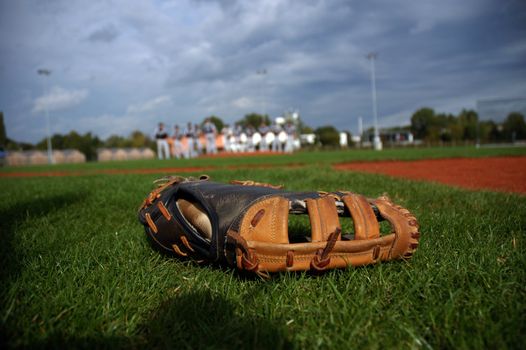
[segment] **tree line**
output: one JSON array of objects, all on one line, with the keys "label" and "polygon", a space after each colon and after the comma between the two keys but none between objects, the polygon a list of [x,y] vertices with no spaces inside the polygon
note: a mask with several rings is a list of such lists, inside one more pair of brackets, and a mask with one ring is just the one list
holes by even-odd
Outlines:
[{"label": "tree line", "polygon": [[[425,107],[416,111],[412,116],[410,125],[398,129],[403,129],[411,131],[416,139],[431,143],[444,142],[479,141],[483,143],[492,142],[512,142],[526,139],[526,124],[523,114],[516,112],[510,113],[502,123],[498,123],[491,120],[480,121],[476,111],[470,110],[462,110],[458,115],[441,113],[437,113],[431,108]],[[82,134],[72,130],[67,134],[55,134],[50,138],[54,149],[76,149],[83,153],[88,161],[96,160],[98,148],[139,148],[146,147],[155,150],[155,141],[148,135],[139,130],[135,130],[127,136],[113,135],[103,140],[90,132]],[[298,119],[297,124],[297,130],[299,134],[315,134],[318,143],[325,147],[339,147],[339,132],[334,126],[326,125],[313,129]],[[47,150],[47,137],[35,144],[18,142],[7,137],[2,112],[0,112],[0,146],[8,150]],[[264,122],[268,125],[272,122],[268,115],[249,113],[235,123],[245,127],[252,126],[255,130]],[[219,117],[213,115],[209,117],[219,131],[226,125],[224,121]]]},{"label": "tree line", "polygon": [[441,142],[478,141],[483,143],[494,142],[513,142],[526,139],[526,125],[524,117],[521,113],[515,112],[509,113],[505,120],[501,124],[491,120],[480,121],[477,112],[472,110],[463,110],[457,115],[441,113],[436,113],[433,109],[425,107],[418,110],[412,115],[410,129],[416,139],[422,140],[426,142]]},{"label": "tree line", "polygon": [[[117,135],[112,135],[103,140],[89,131],[83,135],[73,130],[66,134],[53,134],[51,138],[51,143],[54,150],[72,149],[76,149],[85,155],[88,161],[94,161],[97,157],[97,149],[102,148],[149,148],[155,151],[156,147],[155,140],[147,134],[139,130],[135,130],[127,136]],[[47,137],[34,144],[16,141],[6,137],[4,132],[4,141],[1,145],[5,145],[5,149],[13,151],[20,150],[47,150]],[[256,113],[249,113],[235,123],[246,127],[250,126],[256,129],[264,122],[269,126],[271,122],[270,116]],[[203,119],[201,126],[206,119],[210,118],[211,122],[215,124],[217,130],[221,131],[226,124],[220,117],[213,115]],[[298,129],[300,133],[309,133],[314,131],[307,126],[300,120],[298,120]],[[0,131],[3,127],[3,115],[0,114]],[[185,125],[179,125],[184,128]]]},{"label": "tree line", "polygon": [[[51,142],[53,150],[76,149],[86,156],[86,160],[93,161],[97,159],[97,149],[102,148],[141,148],[145,147],[155,149],[155,142],[149,136],[138,130],[136,130],[126,137],[118,135],[110,135],[107,139],[103,140],[89,132],[81,134],[75,131],[71,131],[67,134],[54,134],[51,138]],[[6,150],[10,151],[21,150],[47,150],[47,138],[44,138],[34,145],[29,143],[17,142],[7,138],[6,146]]]}]

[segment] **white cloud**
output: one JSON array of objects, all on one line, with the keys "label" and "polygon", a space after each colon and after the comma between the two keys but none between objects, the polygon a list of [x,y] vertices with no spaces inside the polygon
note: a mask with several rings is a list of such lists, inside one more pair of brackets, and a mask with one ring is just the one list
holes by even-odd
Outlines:
[{"label": "white cloud", "polygon": [[242,109],[246,109],[254,106],[253,100],[247,97],[241,97],[232,101],[232,106],[234,106],[236,108]]},{"label": "white cloud", "polygon": [[139,104],[135,104],[128,106],[127,111],[128,114],[134,114],[150,112],[154,111],[171,103],[171,98],[166,95],[162,95],[149,100],[143,103]]},{"label": "white cloud", "polygon": [[43,96],[37,98],[34,102],[33,112],[41,112],[46,110],[53,111],[65,109],[72,107],[81,103],[88,95],[88,91],[84,89],[80,90],[67,90],[63,88],[56,86],[58,87],[53,87],[49,93]]},{"label": "white cloud", "polygon": [[[524,11],[518,2],[505,5],[489,0],[410,1],[406,0],[378,1],[319,0],[315,1],[271,0],[248,1],[234,0],[178,0],[146,2],[142,0],[109,0],[89,2],[80,6],[76,1],[27,3],[14,1],[2,6],[0,66],[0,102],[12,138],[33,142],[41,136],[41,130],[33,132],[29,138],[28,128],[37,128],[30,121],[32,111],[65,109],[52,114],[56,132],[67,132],[72,128],[92,131],[96,134],[126,133],[135,128],[144,128],[146,132],[160,120],[172,125],[215,113],[229,123],[242,118],[245,113],[265,111],[275,117],[288,108],[299,108],[305,122],[314,127],[327,123],[347,129],[361,115],[366,123],[372,120],[369,72],[369,64],[365,57],[368,51],[378,51],[377,73],[380,124],[405,123],[413,109],[425,104],[440,110],[451,104],[469,107],[476,99],[488,96],[520,96],[526,93],[524,59],[526,45],[521,33]],[[54,72],[48,79],[52,85],[81,88],[85,90],[56,89],[36,100],[25,100],[22,91],[31,96],[42,89],[42,81],[34,71],[45,66]],[[89,90],[89,102],[69,110],[86,99]],[[263,77],[255,72],[264,68],[268,73]],[[504,12],[499,10],[502,6],[510,8]]]},{"label": "white cloud", "polygon": [[438,25],[455,22],[466,21],[487,12],[490,7],[490,1],[486,0],[466,0],[462,1],[452,0],[443,0],[439,2],[431,0],[423,0],[419,1],[403,1],[399,4],[398,15],[403,18],[404,17],[411,21],[414,21],[414,25],[410,30],[410,34],[418,34],[432,29]]}]

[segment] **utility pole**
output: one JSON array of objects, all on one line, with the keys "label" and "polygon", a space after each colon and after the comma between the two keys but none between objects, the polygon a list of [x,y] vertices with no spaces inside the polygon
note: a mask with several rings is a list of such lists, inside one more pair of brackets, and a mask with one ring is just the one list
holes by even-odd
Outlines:
[{"label": "utility pole", "polygon": [[374,123],[374,135],[373,144],[375,150],[382,150],[382,143],[379,135],[377,115],[377,99],[376,94],[375,71],[375,60],[377,57],[377,53],[371,51],[367,56],[371,63],[371,75],[372,97],[372,104]]},{"label": "utility pole", "polygon": [[[52,147],[50,131],[50,124],[49,113],[47,103],[44,103],[46,120],[47,138],[47,147],[48,163],[50,164],[54,164],[54,160],[52,151]],[[45,77],[45,80],[44,97],[48,91],[48,84],[47,79],[51,73],[51,70],[47,69],[39,69],[38,68],[37,73]]]}]

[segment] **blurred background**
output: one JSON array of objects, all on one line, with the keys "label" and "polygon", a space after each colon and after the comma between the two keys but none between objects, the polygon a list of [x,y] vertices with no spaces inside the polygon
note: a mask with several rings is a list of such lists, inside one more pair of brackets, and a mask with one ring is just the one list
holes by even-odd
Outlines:
[{"label": "blurred background", "polygon": [[175,124],[200,123],[212,115],[218,128],[238,122],[287,120],[294,116],[299,135],[314,135],[301,141],[320,146],[375,146],[375,135],[385,148],[406,142],[418,144],[447,144],[517,142],[526,137],[526,2],[517,0],[416,1],[302,1],[282,0],[262,1],[208,0],[184,1],[3,1],[0,5],[0,76],[1,146],[6,150],[58,149],[79,150],[87,160],[96,160],[98,148],[154,148],[153,131],[159,122],[165,123],[171,132]]}]

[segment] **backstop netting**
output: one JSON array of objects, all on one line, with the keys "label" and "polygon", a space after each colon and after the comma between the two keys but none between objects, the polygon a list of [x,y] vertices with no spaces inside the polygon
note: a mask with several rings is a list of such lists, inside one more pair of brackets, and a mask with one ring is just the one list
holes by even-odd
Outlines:
[{"label": "backstop netting", "polygon": [[482,99],[477,101],[476,106],[477,112],[480,120],[492,120],[498,123],[504,121],[509,114],[513,112],[518,112],[526,117],[526,97],[519,98],[509,98],[487,99]]}]

